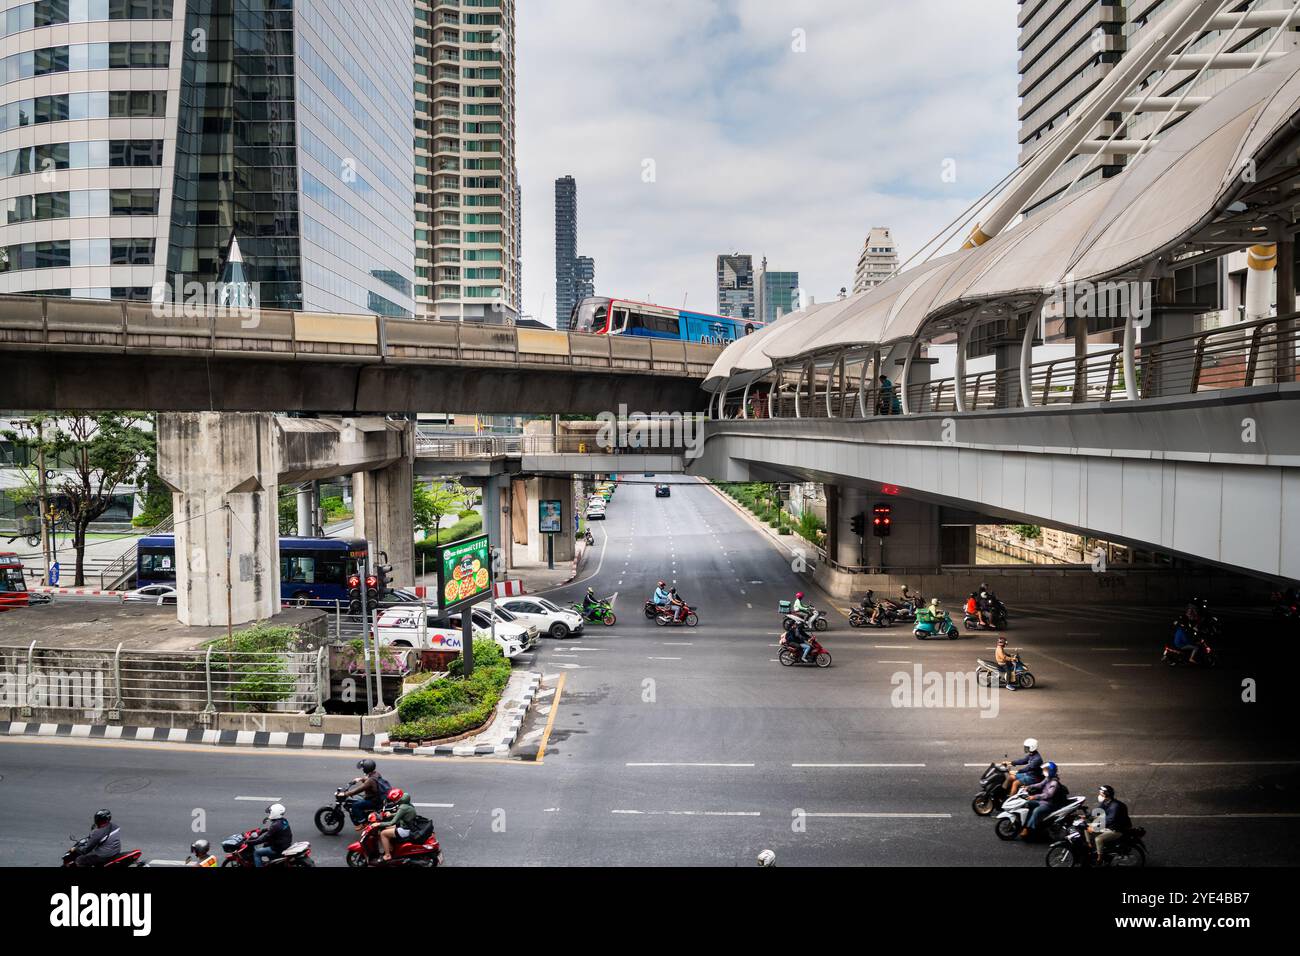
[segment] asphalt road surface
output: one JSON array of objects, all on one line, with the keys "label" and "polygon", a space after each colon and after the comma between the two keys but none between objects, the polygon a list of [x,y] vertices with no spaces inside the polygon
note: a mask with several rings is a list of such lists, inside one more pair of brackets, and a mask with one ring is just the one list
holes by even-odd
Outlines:
[{"label": "asphalt road surface", "polygon": [[[982,700],[920,692],[915,675],[940,674],[950,685],[992,651],[992,635],[965,632],[959,640],[918,642],[907,628],[853,630],[835,604],[800,583],[784,554],[713,490],[692,480],[632,477],[621,484],[579,580],[549,596],[564,603],[590,586],[615,599],[619,622],[562,642],[547,639],[519,665],[545,673],[542,694],[510,759],[380,757],[381,770],[434,818],[448,865],[750,865],[762,849],[773,848],[781,865],[1043,865],[1043,844],[1003,843],[969,807],[982,768],[1034,735],[1073,793],[1093,797],[1097,784],[1111,783],[1147,833],[1150,866],[1275,865],[1300,863],[1300,751],[1283,712],[1282,662],[1265,616],[1230,612],[1218,670],[1168,669],[1157,661],[1173,608],[1011,608],[1010,644],[1020,647],[1039,686]],[[359,753],[250,752],[137,744],[0,740],[0,865],[56,865],[70,834],[83,835],[95,808],[110,806],[127,842],[150,858],[181,859],[198,830],[214,841],[259,822],[266,802],[285,802],[297,837],[311,840],[320,864],[341,866],[347,838],[315,833],[310,816],[353,771]],[[819,636],[835,658],[830,669],[781,667],[776,661],[777,602],[801,587],[831,615],[831,630]],[[640,608],[659,577],[673,582],[701,615],[698,628],[656,627]],[[654,481],[672,481],[672,497],[654,498]]]}]

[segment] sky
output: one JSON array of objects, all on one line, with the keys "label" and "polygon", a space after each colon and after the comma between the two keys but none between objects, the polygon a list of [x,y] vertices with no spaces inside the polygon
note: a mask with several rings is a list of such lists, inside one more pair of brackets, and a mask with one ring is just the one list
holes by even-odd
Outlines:
[{"label": "sky", "polygon": [[523,219],[523,313],[554,323],[554,179],[573,174],[578,187],[578,253],[595,257],[597,293],[715,312],[715,257],[732,251],[767,257],[770,270],[799,271],[804,292],[822,302],[851,285],[858,255],[870,226],[890,226],[904,260],[1012,169],[1017,159],[1016,0],[517,0],[517,136]]}]

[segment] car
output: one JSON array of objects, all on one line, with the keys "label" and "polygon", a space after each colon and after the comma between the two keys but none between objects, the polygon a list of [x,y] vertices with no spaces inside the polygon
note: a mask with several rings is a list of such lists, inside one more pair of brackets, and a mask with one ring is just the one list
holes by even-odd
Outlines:
[{"label": "car", "polygon": [[667,484],[661,483],[656,485],[655,490],[655,497],[667,497],[671,496],[671,487]]},{"label": "car", "polygon": [[175,605],[177,601],[177,591],[174,586],[162,584],[152,584],[126,592],[122,596],[123,602],[132,603],[147,603],[159,605]]},{"label": "car", "polygon": [[586,511],[586,518],[589,520],[606,520],[606,505],[600,501],[593,501],[588,504]]},{"label": "car", "polygon": [[504,608],[498,603],[494,609],[490,602],[482,602],[473,606],[476,617],[476,623],[478,615],[495,616],[498,629],[505,627],[513,629],[518,628],[524,632],[522,642],[524,651],[530,650],[535,647],[539,636],[539,629],[530,622],[520,620],[510,611]]},{"label": "car", "polygon": [[[458,652],[462,651],[462,619],[459,611],[444,615],[436,605],[408,604],[385,608],[379,615],[376,632],[378,643],[399,647]],[[535,628],[530,638],[527,627],[498,621],[495,628],[496,641],[506,658],[513,658],[523,653],[537,642]],[[494,623],[488,614],[473,610],[474,639],[491,639]]]},{"label": "car", "polygon": [[520,596],[497,601],[497,608],[506,610],[521,622],[535,626],[541,632],[548,633],[552,638],[562,639],[572,634],[580,634],[584,627],[584,619],[574,611],[563,608],[544,598],[533,596]]}]

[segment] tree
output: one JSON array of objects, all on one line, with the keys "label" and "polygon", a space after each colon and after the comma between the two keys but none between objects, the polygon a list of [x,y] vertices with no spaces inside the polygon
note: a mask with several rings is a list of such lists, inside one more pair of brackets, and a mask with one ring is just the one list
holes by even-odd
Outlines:
[{"label": "tree", "polygon": [[425,533],[426,537],[432,532],[435,544],[439,541],[439,529],[441,520],[445,515],[458,512],[468,503],[470,492],[458,483],[452,482],[444,486],[429,487],[418,483],[413,486],[412,503],[414,528]]},{"label": "tree", "polygon": [[[154,432],[141,427],[150,421],[144,413],[108,413],[70,412],[65,414],[35,415],[23,422],[19,430],[6,430],[3,436],[17,448],[29,449],[31,461],[37,461],[42,452],[48,468],[55,471],[48,483],[48,493],[57,512],[56,521],[71,529],[76,560],[74,586],[83,586],[86,537],[89,525],[110,509],[120,484],[140,485],[157,450]],[[35,465],[21,469],[28,502],[38,502],[40,475]]]}]

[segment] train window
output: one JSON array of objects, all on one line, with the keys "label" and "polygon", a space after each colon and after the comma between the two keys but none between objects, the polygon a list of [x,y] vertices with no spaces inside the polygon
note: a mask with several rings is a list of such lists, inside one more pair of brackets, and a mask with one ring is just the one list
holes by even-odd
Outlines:
[{"label": "train window", "polygon": [[613,313],[613,319],[610,326],[610,334],[616,334],[624,332],[628,327],[628,311],[623,309],[616,309]]},{"label": "train window", "polygon": [[643,329],[654,334],[675,337],[680,337],[680,324],[678,319],[673,317],[645,314],[635,314],[631,316],[630,328]]}]

